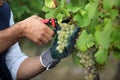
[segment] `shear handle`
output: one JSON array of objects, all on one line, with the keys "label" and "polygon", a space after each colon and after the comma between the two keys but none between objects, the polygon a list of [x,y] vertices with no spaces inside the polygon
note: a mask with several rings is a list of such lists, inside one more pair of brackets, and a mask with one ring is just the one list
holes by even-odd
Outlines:
[{"label": "shear handle", "polygon": [[55,28],[57,24],[57,21],[53,18],[49,19],[44,19],[40,21],[43,22],[45,24],[49,24],[53,26]]}]

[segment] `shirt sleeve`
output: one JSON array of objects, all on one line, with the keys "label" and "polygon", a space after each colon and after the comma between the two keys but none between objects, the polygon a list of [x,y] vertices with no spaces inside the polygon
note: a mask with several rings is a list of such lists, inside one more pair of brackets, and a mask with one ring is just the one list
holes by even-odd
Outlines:
[{"label": "shirt sleeve", "polygon": [[10,26],[14,25],[14,22],[12,10],[11,12],[10,21],[9,22]]},{"label": "shirt sleeve", "polygon": [[[12,46],[10,47],[7,54],[6,55],[6,63],[8,67],[9,71],[10,70],[13,80],[16,80],[17,72],[22,62],[27,58],[29,57],[27,56],[23,53],[22,52],[19,46],[18,42],[16,43]],[[12,12],[11,11],[10,25],[11,26],[14,24]]]}]

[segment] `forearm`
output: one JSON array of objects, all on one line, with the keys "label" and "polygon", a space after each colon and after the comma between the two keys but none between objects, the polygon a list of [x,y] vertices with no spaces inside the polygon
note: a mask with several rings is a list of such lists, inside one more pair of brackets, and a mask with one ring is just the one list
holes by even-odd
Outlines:
[{"label": "forearm", "polygon": [[19,29],[22,29],[18,27],[20,27],[19,23],[17,24],[12,27],[8,28],[4,30],[1,30],[0,33],[0,53],[1,53],[11,46],[15,43],[20,39],[22,35],[21,36],[22,32],[20,31],[23,31]]},{"label": "forearm", "polygon": [[47,43],[51,40],[54,33],[55,32],[42,22],[40,22],[40,17],[36,16],[32,16],[24,20],[19,22],[12,27],[8,28],[9,29],[1,30],[0,33],[0,53],[7,49],[8,48],[12,45],[22,37],[25,37],[30,40],[39,45],[41,45]]},{"label": "forearm", "polygon": [[35,57],[27,58],[21,65],[19,68],[17,75],[17,80],[27,80],[32,78],[44,71],[45,69],[40,62],[40,57],[38,56]]}]

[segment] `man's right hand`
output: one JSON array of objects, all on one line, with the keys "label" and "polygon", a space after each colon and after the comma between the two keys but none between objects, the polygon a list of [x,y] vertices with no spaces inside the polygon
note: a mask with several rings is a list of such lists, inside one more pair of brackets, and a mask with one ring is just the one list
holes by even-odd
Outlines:
[{"label": "man's right hand", "polygon": [[37,16],[32,16],[20,22],[18,22],[19,27],[22,27],[20,28],[22,31],[22,37],[25,37],[31,40],[37,44],[41,45],[47,43],[51,40],[54,33],[55,32],[42,22],[41,21],[40,22],[41,18]]}]

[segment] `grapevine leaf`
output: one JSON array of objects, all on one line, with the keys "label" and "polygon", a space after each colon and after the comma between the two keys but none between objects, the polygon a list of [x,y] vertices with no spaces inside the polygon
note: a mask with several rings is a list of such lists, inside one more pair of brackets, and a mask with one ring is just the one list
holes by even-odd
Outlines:
[{"label": "grapevine leaf", "polygon": [[89,25],[91,21],[89,18],[89,17],[86,11],[82,9],[80,9],[80,14],[81,14],[83,18],[83,22],[82,20],[83,24],[80,26],[85,26],[85,27]]},{"label": "grapevine leaf", "polygon": [[91,21],[86,13],[83,17],[83,22],[82,26],[88,26],[91,22]]},{"label": "grapevine leaf", "polygon": [[81,34],[77,40],[76,44],[77,48],[84,52],[85,50],[86,52],[87,48],[89,48],[93,46],[94,44],[94,37],[90,34],[88,34],[84,29]]},{"label": "grapevine leaf", "polygon": [[106,49],[99,49],[95,54],[95,58],[97,63],[102,64],[106,63],[108,59],[108,50]]},{"label": "grapevine leaf", "polygon": [[71,9],[74,14],[76,12],[79,11],[80,7],[74,7]]},{"label": "grapevine leaf", "polygon": [[54,9],[53,11],[51,11],[45,15],[46,18],[50,18],[54,17],[55,11]]},{"label": "grapevine leaf", "polygon": [[120,49],[120,29],[119,28],[115,28],[112,34],[111,40],[111,44],[115,47],[119,49]]},{"label": "grapevine leaf", "polygon": [[116,51],[114,51],[113,54],[114,58],[119,59],[120,59],[120,52]]},{"label": "grapevine leaf", "polygon": [[60,7],[63,8],[64,8],[66,0],[61,0],[61,2]]},{"label": "grapevine leaf", "polygon": [[28,6],[29,4],[29,8],[32,9],[32,10],[37,12],[38,11],[42,9],[42,5],[43,3],[39,0],[29,0],[29,2],[27,1],[24,3]]},{"label": "grapevine leaf", "polygon": [[111,10],[111,19],[115,19],[118,15],[118,10],[113,9],[115,10]]},{"label": "grapevine leaf", "polygon": [[51,11],[52,9],[46,6],[43,6],[42,9],[42,11],[47,12]]},{"label": "grapevine leaf", "polygon": [[88,48],[92,47],[95,43],[94,42],[94,38],[92,34],[91,34],[87,37],[90,38],[86,40],[89,40],[87,42],[87,46]]},{"label": "grapevine leaf", "polygon": [[45,0],[45,6],[50,7],[48,8],[53,8],[54,4],[55,5],[53,1],[51,0]]},{"label": "grapevine leaf", "polygon": [[79,14],[78,14],[74,16],[73,19],[73,20],[77,22],[80,27],[85,27],[81,25],[83,24],[83,19],[81,15]]},{"label": "grapevine leaf", "polygon": [[104,21],[105,26],[102,31],[101,29],[100,31],[97,27],[95,34],[96,41],[99,46],[103,48],[108,49],[110,43],[110,39],[112,32],[112,28],[111,24],[112,26],[111,20],[107,19],[105,19],[105,23]]},{"label": "grapevine leaf", "polygon": [[79,5],[77,8],[77,6],[73,6],[71,3],[66,5],[67,10],[73,13],[75,13],[80,10],[80,9]]},{"label": "grapevine leaf", "polygon": [[59,13],[59,11],[63,14],[65,14],[68,18],[70,15],[70,14],[68,10],[64,8],[58,8],[57,12],[58,11]]},{"label": "grapevine leaf", "polygon": [[78,52],[76,51],[74,51],[72,55],[73,63],[77,65],[79,65],[80,61],[80,58],[77,56]]},{"label": "grapevine leaf", "polygon": [[87,13],[85,10],[81,9],[80,8],[80,12],[82,16],[86,15]]},{"label": "grapevine leaf", "polygon": [[116,6],[120,4],[119,2],[120,2],[119,0],[103,0],[103,7],[104,9],[109,11],[113,6]]},{"label": "grapevine leaf", "polygon": [[70,4],[66,4],[66,8],[68,11],[72,11],[73,6],[72,3],[68,3]]},{"label": "grapevine leaf", "polygon": [[88,0],[70,0],[71,4],[72,2],[73,7],[77,6],[84,7],[88,2]]},{"label": "grapevine leaf", "polygon": [[86,51],[87,49],[85,39],[86,36],[83,35],[86,35],[86,31],[84,31],[83,33],[82,31],[81,37],[80,35],[76,43],[77,48],[81,50],[82,51]]},{"label": "grapevine leaf", "polygon": [[88,14],[89,19],[92,19],[96,13],[98,4],[94,2],[90,2],[86,5],[85,9]]},{"label": "grapevine leaf", "polygon": [[58,23],[62,23],[61,22],[65,16],[64,14],[58,13],[57,17],[56,18],[58,19]]},{"label": "grapevine leaf", "polygon": [[[18,15],[15,15],[19,18],[26,12],[30,12],[27,6],[21,6],[20,8],[19,6],[17,10],[16,8],[16,14]],[[18,12],[18,10],[19,10],[19,11]]]},{"label": "grapevine leaf", "polygon": [[91,22],[87,15],[88,14],[84,14],[82,17],[81,14],[78,14],[74,16],[73,19],[73,20],[77,22],[79,26],[84,27],[88,26],[90,23]]}]

